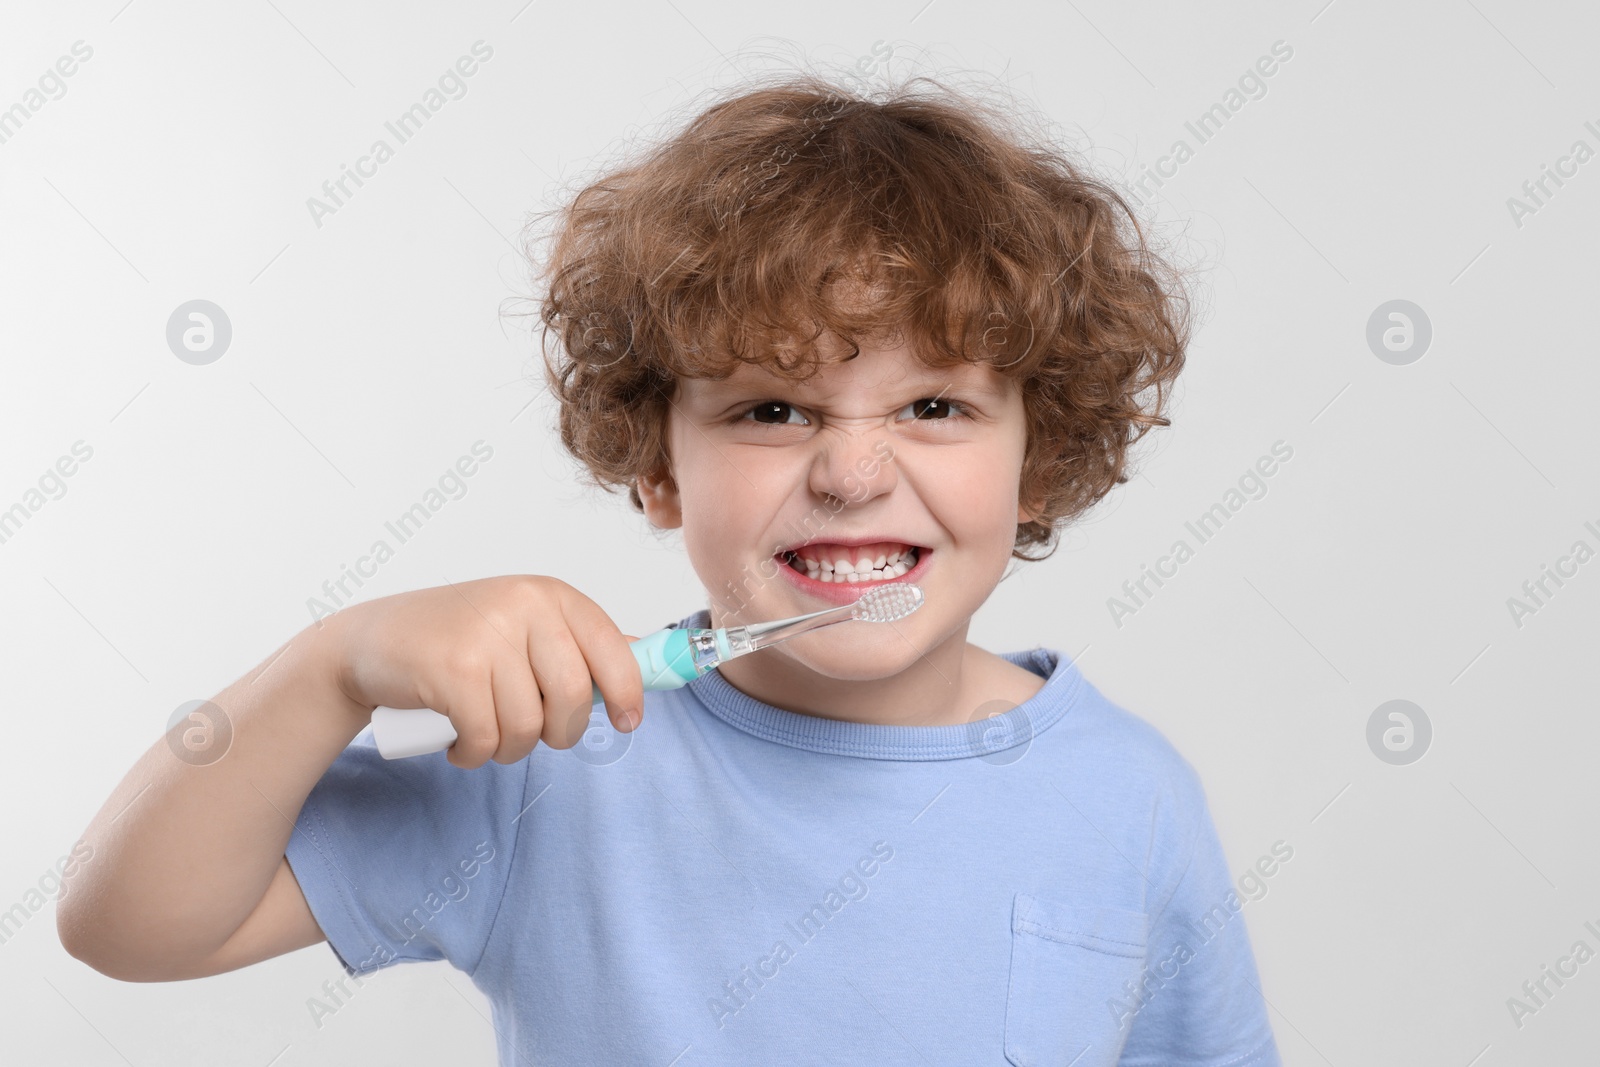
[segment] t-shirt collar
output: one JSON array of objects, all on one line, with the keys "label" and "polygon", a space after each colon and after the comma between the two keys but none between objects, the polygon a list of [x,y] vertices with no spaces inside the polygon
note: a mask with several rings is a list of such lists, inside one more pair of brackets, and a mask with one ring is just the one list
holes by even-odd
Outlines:
[{"label": "t-shirt collar", "polygon": [[[1044,687],[1030,699],[1004,713],[961,724],[898,726],[836,720],[777,708],[743,693],[712,669],[684,688],[717,718],[747,733],[783,745],[822,753],[883,760],[926,761],[990,757],[1027,743],[1063,717],[1079,700],[1085,680],[1074,664],[1054,650],[1039,648],[1001,654],[1004,658],[1047,679]],[[703,609],[671,625],[680,628],[709,628],[709,610]]]}]

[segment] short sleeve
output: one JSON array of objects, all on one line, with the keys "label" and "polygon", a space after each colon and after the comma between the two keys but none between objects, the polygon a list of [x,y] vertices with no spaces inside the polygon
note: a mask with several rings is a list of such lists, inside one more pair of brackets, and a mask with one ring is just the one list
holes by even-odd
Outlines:
[{"label": "short sleeve", "polygon": [[1174,855],[1177,884],[1165,901],[1155,898],[1147,940],[1147,968],[1140,988],[1113,1002],[1113,1010],[1130,1029],[1119,1067],[1281,1067],[1242,912],[1246,900],[1238,896],[1197,776],[1185,760],[1176,795],[1190,830],[1186,862]]},{"label": "short sleeve", "polygon": [[475,769],[457,768],[440,752],[393,760],[382,759],[368,728],[338,756],[307,797],[284,852],[312,913],[349,975],[364,975],[393,963],[444,959],[470,974],[476,969],[508,883],[531,761],[505,765],[491,761]]}]

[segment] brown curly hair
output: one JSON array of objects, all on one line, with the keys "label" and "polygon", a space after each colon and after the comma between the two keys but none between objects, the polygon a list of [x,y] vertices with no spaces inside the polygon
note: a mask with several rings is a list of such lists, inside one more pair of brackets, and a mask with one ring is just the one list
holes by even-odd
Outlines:
[{"label": "brown curly hair", "polygon": [[[815,74],[800,74],[724,98],[636,160],[613,167],[558,209],[534,217],[555,221],[544,270],[535,272],[547,383],[558,400],[560,439],[599,487],[627,486],[634,509],[643,510],[635,480],[669,471],[664,427],[678,377],[723,378],[742,360],[797,381],[816,373],[822,361],[815,341],[825,330],[849,343],[852,359],[862,339],[910,336],[913,350],[931,367],[982,360],[1021,382],[1027,418],[1027,448],[1018,491],[1037,518],[1018,526],[1013,556],[1041,560],[1054,552],[1058,530],[1128,478],[1129,448],[1153,427],[1171,425],[1161,410],[1183,362],[1191,328],[1182,275],[1149,249],[1144,230],[1123,197],[1051,146],[1018,131],[1015,109],[995,108],[924,76],[867,95]],[[531,236],[523,248],[537,262]]]}]

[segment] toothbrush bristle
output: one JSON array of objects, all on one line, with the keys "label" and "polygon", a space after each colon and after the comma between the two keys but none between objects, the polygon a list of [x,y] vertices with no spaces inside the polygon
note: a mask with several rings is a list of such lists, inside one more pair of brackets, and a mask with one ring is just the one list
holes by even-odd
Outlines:
[{"label": "toothbrush bristle", "polygon": [[852,605],[852,619],[858,621],[881,622],[894,622],[907,616],[922,606],[924,594],[920,587],[911,583],[895,583],[870,589]]}]

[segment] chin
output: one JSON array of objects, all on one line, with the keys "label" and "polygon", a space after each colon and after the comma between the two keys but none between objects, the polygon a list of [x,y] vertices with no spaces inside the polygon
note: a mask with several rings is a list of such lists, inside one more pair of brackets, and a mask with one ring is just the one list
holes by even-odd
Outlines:
[{"label": "chin", "polygon": [[773,651],[786,650],[793,660],[818,675],[844,681],[874,681],[898,675],[917,661],[922,653],[914,637],[908,633],[907,620],[894,624],[899,630],[890,629],[890,624],[847,623],[798,637],[774,647]]}]

